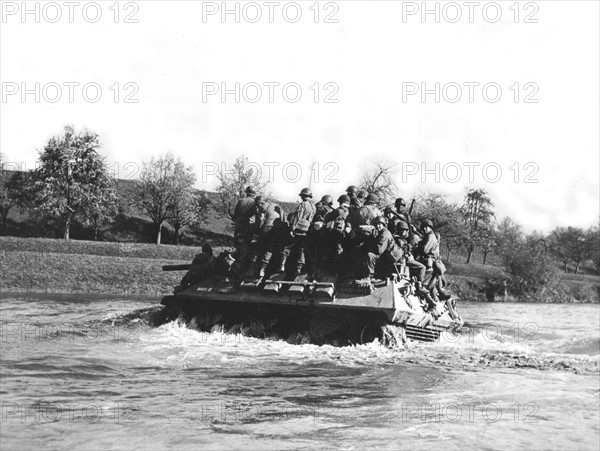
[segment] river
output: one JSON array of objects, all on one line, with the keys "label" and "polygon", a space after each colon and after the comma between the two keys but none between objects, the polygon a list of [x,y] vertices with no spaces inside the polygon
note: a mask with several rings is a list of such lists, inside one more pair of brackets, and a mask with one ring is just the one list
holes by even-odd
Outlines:
[{"label": "river", "polygon": [[342,347],[291,344],[218,333],[201,333],[174,322],[152,327],[151,320],[160,307],[158,298],[127,299],[107,296],[4,295],[0,303],[0,320],[2,325],[0,394],[2,407],[0,449],[14,449],[296,449],[300,448],[385,449],[600,449],[600,380],[599,376],[600,324],[599,305],[458,303],[466,325],[460,335],[443,335],[439,343],[412,343],[408,349],[392,350],[375,343]]}]

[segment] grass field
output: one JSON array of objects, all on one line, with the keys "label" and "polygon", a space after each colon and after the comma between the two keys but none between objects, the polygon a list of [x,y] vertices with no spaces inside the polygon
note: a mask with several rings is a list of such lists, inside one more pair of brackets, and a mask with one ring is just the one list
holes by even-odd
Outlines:
[{"label": "grass field", "polygon": [[[140,243],[120,243],[28,238],[0,237],[0,292],[96,293],[101,294],[169,294],[173,286],[178,284],[184,272],[162,272],[161,266],[167,264],[189,263],[201,249],[197,247],[146,244]],[[222,248],[215,248],[215,253],[221,252]]]}]

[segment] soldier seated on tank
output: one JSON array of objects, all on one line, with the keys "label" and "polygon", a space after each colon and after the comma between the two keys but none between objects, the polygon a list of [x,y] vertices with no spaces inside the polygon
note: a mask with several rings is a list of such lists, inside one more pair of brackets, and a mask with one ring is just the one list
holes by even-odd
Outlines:
[{"label": "soldier seated on tank", "polygon": [[252,233],[239,233],[235,238],[235,251],[232,255],[236,262],[236,267],[238,268],[240,275],[245,273],[250,269],[252,262],[256,262],[256,242]]},{"label": "soldier seated on tank", "polygon": [[342,276],[351,271],[351,264],[353,260],[353,252],[355,248],[354,240],[356,236],[349,223],[345,221],[343,217],[338,217],[336,220],[329,223],[324,230],[322,242],[322,252],[321,267],[325,272]]},{"label": "soldier seated on tank", "polygon": [[196,255],[193,260],[190,268],[181,280],[180,285],[185,287],[195,284],[212,275],[214,270],[214,263],[215,259],[213,255],[213,250],[211,244],[205,243],[202,247],[202,253]]},{"label": "soldier seated on tank", "polygon": [[351,200],[348,195],[341,195],[338,199],[339,206],[331,211],[325,215],[324,221],[326,226],[333,222],[335,220],[340,217],[345,221],[349,214],[349,209]]},{"label": "soldier seated on tank", "polygon": [[241,268],[236,264],[237,262],[234,257],[234,253],[228,250],[222,252],[215,258],[214,263],[214,268],[213,272],[215,276],[224,277],[229,278],[229,277],[238,279],[241,275]]},{"label": "soldier seated on tank", "polygon": [[358,231],[362,226],[371,225],[376,218],[382,216],[382,213],[377,206],[379,199],[377,195],[373,194],[368,194],[364,203],[361,207],[350,210],[349,220],[353,229]]},{"label": "soldier seated on tank", "polygon": [[410,276],[415,278],[418,282],[422,282],[425,276],[426,270],[425,265],[415,260],[413,254],[413,250],[419,242],[415,235],[410,236],[409,229],[409,225],[404,221],[398,220],[396,224],[396,229],[394,237],[397,244],[401,249],[403,253],[404,264],[409,268],[409,272]]},{"label": "soldier seated on tank", "polygon": [[424,236],[417,246],[416,257],[417,261],[421,262],[426,268],[426,272],[422,282],[425,288],[417,287],[421,290],[430,292],[434,298],[438,297],[442,299],[448,299],[450,295],[445,293],[438,278],[442,277],[445,270],[439,254],[439,241],[433,230],[433,222],[428,219],[421,222],[421,230]]},{"label": "soldier seated on tank", "polygon": [[379,216],[373,220],[374,232],[365,242],[365,249],[366,253],[363,258],[364,268],[367,270],[365,275],[371,278],[373,277],[377,266],[378,272],[384,276],[391,275],[394,271],[394,264],[401,258],[402,254],[401,250],[397,246],[392,235],[387,228],[387,222],[383,216]]}]

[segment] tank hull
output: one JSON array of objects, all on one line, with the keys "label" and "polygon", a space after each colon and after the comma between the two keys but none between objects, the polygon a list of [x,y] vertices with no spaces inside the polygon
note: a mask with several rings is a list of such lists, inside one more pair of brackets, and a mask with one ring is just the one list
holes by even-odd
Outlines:
[{"label": "tank hull", "polygon": [[442,331],[459,328],[463,322],[452,312],[451,301],[440,304],[435,312],[426,312],[418,298],[410,290],[410,281],[401,279],[385,279],[368,288],[335,284],[318,283],[269,281],[259,286],[241,287],[227,281],[215,284],[207,281],[193,285],[162,300],[171,318],[181,318],[203,331],[224,330],[265,337],[275,336],[284,339],[300,337],[300,341],[319,344],[336,342],[344,344],[364,343],[383,336],[386,327],[398,328],[397,338],[430,341],[438,339]]}]

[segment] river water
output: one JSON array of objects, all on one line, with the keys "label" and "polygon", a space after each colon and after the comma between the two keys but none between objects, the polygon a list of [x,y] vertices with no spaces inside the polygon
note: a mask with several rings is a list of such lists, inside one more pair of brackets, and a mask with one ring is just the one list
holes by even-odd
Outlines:
[{"label": "river water", "polygon": [[467,324],[460,335],[446,335],[436,344],[412,343],[408,349],[387,349],[376,343],[342,347],[291,344],[217,333],[201,333],[174,322],[157,326],[150,325],[159,308],[159,299],[44,295],[30,296],[5,295],[0,303],[2,328],[0,393],[2,408],[0,449],[13,449],[260,449],[334,448],[443,449],[599,449],[600,395],[599,362],[600,317],[598,305],[567,305],[460,303],[458,307]]}]

